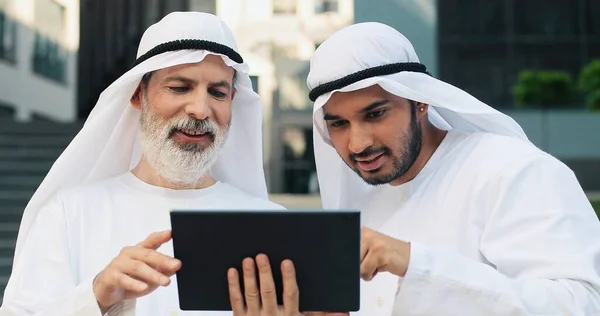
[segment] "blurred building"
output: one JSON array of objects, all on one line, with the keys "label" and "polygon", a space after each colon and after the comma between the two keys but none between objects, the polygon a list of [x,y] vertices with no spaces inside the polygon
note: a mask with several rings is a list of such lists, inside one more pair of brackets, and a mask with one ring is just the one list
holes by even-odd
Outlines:
[{"label": "blurred building", "polygon": [[512,86],[516,81],[518,72],[524,69],[543,69],[564,70],[576,78],[584,65],[594,58],[600,58],[600,1],[594,0],[497,0],[491,1],[469,0],[382,0],[378,1],[355,0],[355,22],[378,21],[391,25],[407,36],[414,45],[420,58],[437,77],[461,87],[485,102],[497,108],[514,108]]},{"label": "blurred building", "polygon": [[63,122],[72,122],[76,116],[76,105],[75,100],[77,83],[76,76],[79,29],[79,0],[0,0],[0,227],[0,304],[5,286],[12,271],[12,262],[17,234],[24,209],[33,193],[58,155],[73,137],[77,127]]},{"label": "blurred building", "polygon": [[72,121],[76,115],[75,96],[77,83],[76,76],[79,29],[79,0],[0,0],[0,116],[9,116],[21,121],[26,121],[36,117],[58,121]]},{"label": "blurred building", "polygon": [[593,58],[600,58],[600,0],[557,0],[553,1],[531,0],[504,0],[486,1],[445,0],[439,2],[439,57],[440,77],[463,87],[498,108],[512,108],[514,104],[511,89],[516,80],[519,71],[525,69],[542,69],[563,70],[569,73],[573,78],[577,78],[582,68]]},{"label": "blurred building", "polygon": [[138,45],[142,35],[146,28],[157,21],[170,12],[190,9],[195,10],[214,13],[216,0],[89,0],[81,0],[81,10],[80,27],[81,31],[79,68],[78,73],[81,85],[78,90],[78,118],[85,119],[95,104],[101,92],[115,80],[129,69],[135,60]]},{"label": "blurred building", "polygon": [[[442,11],[442,3],[448,0],[379,0],[375,1],[367,0],[354,0],[355,12],[354,23],[367,22],[380,22],[391,26],[395,28],[409,39],[413,45],[422,63],[426,65],[429,71],[434,75],[438,75],[438,33],[443,31],[438,29],[438,17],[454,14],[465,10],[470,3],[460,4],[452,13]],[[463,2],[478,2],[476,0]],[[490,0],[493,1],[502,1],[500,0]]]},{"label": "blurred building", "polygon": [[270,193],[293,193],[298,194],[317,193],[316,178],[312,138],[312,103],[308,98],[308,91],[306,83],[309,67],[309,60],[317,46],[337,30],[352,23],[354,15],[353,0],[227,0],[218,2],[217,13],[234,31],[242,53],[249,63],[255,86],[265,104],[264,140],[266,172]]}]

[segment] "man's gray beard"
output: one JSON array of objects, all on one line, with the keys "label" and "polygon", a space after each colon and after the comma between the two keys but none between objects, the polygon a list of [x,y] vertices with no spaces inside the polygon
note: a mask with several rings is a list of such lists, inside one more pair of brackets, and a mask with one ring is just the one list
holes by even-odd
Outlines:
[{"label": "man's gray beard", "polygon": [[[197,120],[189,117],[175,118],[166,122],[154,114],[148,106],[146,96],[142,92],[141,138],[142,149],[145,159],[161,178],[181,188],[191,188],[198,184],[208,175],[208,171],[216,161],[221,150],[227,138],[229,130],[229,125],[225,128],[221,128],[212,120]],[[173,129],[187,129],[200,128],[211,133],[214,138],[213,142],[207,145],[190,143],[183,145],[178,144],[169,137]]]}]

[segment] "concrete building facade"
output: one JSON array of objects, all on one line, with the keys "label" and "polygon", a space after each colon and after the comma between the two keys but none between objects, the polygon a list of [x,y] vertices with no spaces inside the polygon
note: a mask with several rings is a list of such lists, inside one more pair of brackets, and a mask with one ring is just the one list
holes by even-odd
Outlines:
[{"label": "concrete building facade", "polygon": [[12,117],[20,121],[28,121],[35,117],[65,122],[73,121],[76,116],[75,94],[77,87],[77,54],[79,38],[79,0],[0,0],[0,83],[0,115]]}]

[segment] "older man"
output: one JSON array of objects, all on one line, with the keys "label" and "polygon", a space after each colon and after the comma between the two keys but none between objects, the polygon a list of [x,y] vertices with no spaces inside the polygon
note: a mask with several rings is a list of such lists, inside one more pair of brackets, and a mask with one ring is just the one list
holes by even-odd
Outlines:
[{"label": "older man", "polygon": [[[55,316],[126,315],[175,315],[179,309],[175,274],[183,262],[173,258],[170,230],[169,211],[175,208],[230,209],[283,209],[268,201],[262,163],[261,128],[261,101],[252,90],[247,67],[236,50],[236,44],[230,29],[216,16],[194,12],[169,14],[143,34],[135,66],[105,90],[81,131],[56,162],[26,208],[18,238],[13,271],[5,293],[0,315],[51,315]],[[284,272],[294,291],[293,265]],[[264,256],[258,256],[260,271],[269,263]],[[297,312],[297,298],[285,308]],[[248,258],[243,265],[253,267],[255,263]],[[202,315],[231,315],[231,313],[202,313]],[[259,290],[247,287],[247,294]],[[227,274],[223,271],[223,283],[227,282]]]},{"label": "older man", "polygon": [[362,243],[363,298],[360,315],[512,315],[600,315],[600,223],[572,171],[559,161],[531,144],[517,122],[461,90],[430,76],[419,60],[410,42],[393,28],[379,23],[360,23],[341,30],[319,46],[311,60],[308,82],[314,104],[315,152],[321,194],[325,208],[358,208],[363,211],[365,228]]}]

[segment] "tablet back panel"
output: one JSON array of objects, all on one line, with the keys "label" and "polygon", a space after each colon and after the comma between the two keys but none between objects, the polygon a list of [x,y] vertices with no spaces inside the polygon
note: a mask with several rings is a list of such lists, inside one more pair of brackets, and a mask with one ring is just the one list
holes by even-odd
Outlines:
[{"label": "tablet back panel", "polygon": [[238,211],[176,210],[171,213],[172,234],[175,257],[182,261],[182,267],[177,274],[179,301],[181,310],[231,311],[228,290],[227,269],[234,266],[240,273],[240,283],[243,287],[241,264],[244,258],[263,253],[269,257],[275,281],[278,304],[282,304],[281,262],[287,258],[294,262],[300,294],[300,311],[358,311],[360,300],[360,212],[351,210],[281,211]]}]

